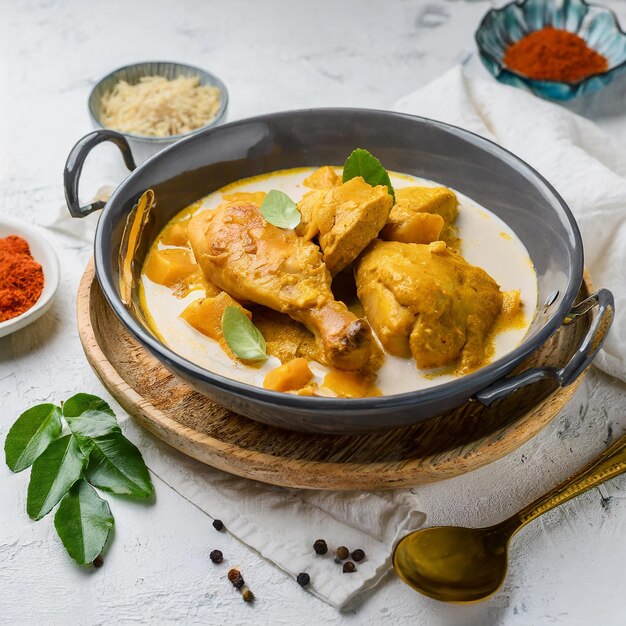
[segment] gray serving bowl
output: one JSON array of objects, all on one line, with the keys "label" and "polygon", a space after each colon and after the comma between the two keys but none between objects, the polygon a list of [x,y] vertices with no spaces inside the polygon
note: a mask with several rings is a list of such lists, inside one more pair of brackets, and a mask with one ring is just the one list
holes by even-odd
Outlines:
[{"label": "gray serving bowl", "polygon": [[[583,275],[583,248],[575,220],[563,200],[542,176],[514,155],[490,141],[456,127],[418,117],[389,112],[357,109],[315,109],[263,115],[204,130],[176,143],[136,168],[126,139],[118,133],[106,130],[94,132],[80,140],[69,155],[65,172],[65,188],[69,211],[77,218],[104,207],[97,228],[94,249],[96,275],[109,304],[132,335],[173,372],[198,391],[228,408],[253,419],[288,429],[325,433],[353,433],[380,430],[416,423],[452,409],[472,398],[489,404],[523,386],[546,378],[564,386],[574,381],[589,364],[602,343],[612,317],[613,301],[609,291],[600,290],[581,305],[573,306]],[[342,162],[356,146],[369,149],[390,169],[438,181],[465,194],[498,215],[515,231],[527,248],[537,271],[539,305],[525,340],[511,352],[472,374],[428,389],[396,395],[358,399],[307,397],[270,391],[220,376],[181,357],[157,339],[121,301],[118,280],[118,255],[127,216],[145,189],[153,188],[157,201],[155,214],[145,230],[135,258],[137,273],[151,241],[174,214],[199,198],[238,179],[280,169]],[[82,208],[78,201],[78,185],[83,163],[90,150],[101,141],[112,141],[120,148],[131,173],[106,203],[97,202]],[[594,306],[597,310],[589,332],[569,363],[563,368],[536,368],[508,377],[509,373],[542,344],[563,324]]]},{"label": "gray serving bowl", "polygon": [[216,116],[205,125],[195,130],[185,133],[163,137],[144,136],[126,132],[122,132],[131,147],[134,158],[136,163],[141,163],[161,150],[171,145],[180,139],[191,136],[205,129],[218,125],[226,120],[228,104],[228,93],[225,85],[218,77],[207,71],[187,64],[163,61],[137,63],[118,68],[97,82],[91,91],[88,101],[88,108],[93,125],[97,130],[106,128],[101,121],[101,100],[103,95],[111,90],[120,80],[124,80],[130,84],[137,84],[142,77],[149,76],[162,76],[170,80],[182,76],[198,76],[201,85],[211,85],[219,88],[221,93],[221,102]]}]

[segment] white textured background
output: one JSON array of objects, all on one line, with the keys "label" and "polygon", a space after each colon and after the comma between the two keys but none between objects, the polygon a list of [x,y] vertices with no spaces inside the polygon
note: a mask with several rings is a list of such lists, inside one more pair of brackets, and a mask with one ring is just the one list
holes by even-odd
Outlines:
[{"label": "white textured background", "polygon": [[[482,72],[473,54],[473,31],[491,3],[447,0],[375,2],[201,1],[0,1],[0,213],[43,225],[52,221],[63,201],[60,172],[73,142],[90,130],[86,101],[91,84],[114,67],[139,60],[166,59],[185,61],[212,70],[226,82],[231,96],[229,119],[297,107],[337,105],[390,108],[396,99],[460,62],[468,62],[472,71]],[[503,589],[487,603],[465,607],[445,606],[417,595],[392,576],[357,611],[341,615],[297,587],[293,581],[226,534],[217,534],[206,516],[156,479],[157,503],[150,507],[110,497],[117,533],[101,570],[81,570],[69,560],[57,537],[50,517],[33,524],[25,513],[27,474],[16,476],[0,466],[0,623],[220,623],[499,624],[626,624],[626,585],[622,579],[626,554],[626,480],[622,477],[556,510],[522,532],[513,545],[509,575]],[[572,403],[540,436],[500,463],[502,485],[484,479],[484,470],[445,483],[419,489],[431,523],[490,524],[513,512],[591,458],[626,429],[626,386],[593,372]],[[85,361],[75,329],[74,300],[78,279],[90,255],[90,248],[51,231],[47,235],[60,251],[63,284],[51,312],[26,330],[0,341],[0,440],[21,411],[37,402],[57,401],[82,390],[107,396]],[[626,140],[625,79],[598,95],[571,106]],[[254,606],[245,605],[207,560],[210,549],[221,547],[231,564],[239,565],[257,596]],[[101,182],[119,176],[118,157],[110,147],[100,147],[86,170],[84,196],[91,196]],[[626,1],[612,0],[610,4],[626,25]]]}]

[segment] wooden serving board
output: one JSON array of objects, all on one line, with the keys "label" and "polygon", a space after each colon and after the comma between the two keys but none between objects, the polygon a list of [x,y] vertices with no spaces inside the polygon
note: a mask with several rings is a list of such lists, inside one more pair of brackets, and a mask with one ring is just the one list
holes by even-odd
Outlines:
[{"label": "wooden serving board", "polygon": [[[166,369],[131,337],[107,303],[90,264],[84,274],[78,292],[77,311],[79,335],[88,360],[104,385],[126,411],[151,432],[180,451],[209,465],[243,477],[286,487],[337,490],[365,490],[407,487],[452,477],[482,467],[513,451],[535,435],[552,420],[571,397],[582,378],[568,388],[555,390],[554,383],[540,383],[527,387],[489,409],[473,401],[456,410],[423,423],[380,433],[341,436],[298,433],[267,426],[231,412],[194,391]],[[574,324],[562,327],[521,369],[537,365],[552,366],[564,364],[575,350],[590,323],[590,314]],[[585,297],[593,290],[587,274],[579,298]]]}]

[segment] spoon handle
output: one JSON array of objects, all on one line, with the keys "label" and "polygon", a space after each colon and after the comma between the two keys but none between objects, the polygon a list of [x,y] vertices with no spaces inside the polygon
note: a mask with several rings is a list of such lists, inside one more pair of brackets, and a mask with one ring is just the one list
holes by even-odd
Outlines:
[{"label": "spoon handle", "polygon": [[626,472],[626,435],[620,438],[610,447],[584,468],[520,511],[514,518],[518,525],[517,530],[544,513],[569,500],[574,498],[588,490],[599,485],[612,478]]}]

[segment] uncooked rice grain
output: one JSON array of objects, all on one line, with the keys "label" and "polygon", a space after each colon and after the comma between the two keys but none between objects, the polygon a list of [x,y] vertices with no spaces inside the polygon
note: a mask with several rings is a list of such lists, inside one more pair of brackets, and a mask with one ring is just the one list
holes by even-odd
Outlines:
[{"label": "uncooked rice grain", "polygon": [[221,101],[220,88],[209,85],[201,85],[198,77],[190,76],[179,76],[171,81],[162,76],[145,76],[140,79],[139,83],[132,85],[121,79],[113,88],[102,97],[101,121],[104,126],[123,132],[152,137],[165,137],[189,132],[205,125],[217,115]]}]

